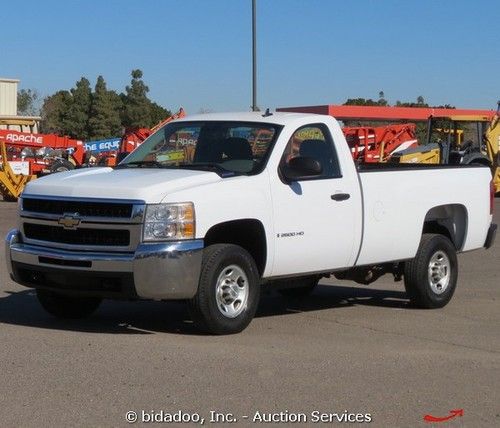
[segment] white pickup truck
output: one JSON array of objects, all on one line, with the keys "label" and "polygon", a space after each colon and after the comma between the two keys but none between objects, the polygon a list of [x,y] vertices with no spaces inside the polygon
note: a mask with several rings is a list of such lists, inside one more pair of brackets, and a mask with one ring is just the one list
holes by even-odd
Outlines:
[{"label": "white pickup truck", "polygon": [[355,165],[338,122],[330,116],[268,112],[213,114],[186,117],[168,124],[151,136],[115,168],[91,168],[54,174],[28,184],[19,202],[19,225],[6,236],[7,269],[15,282],[35,288],[41,305],[56,317],[76,318],[91,315],[103,298],[124,299],[187,300],[193,319],[202,329],[218,335],[242,331],[254,317],[262,287],[276,287],[284,294],[299,296],[310,292],[321,277],[333,274],[339,279],[352,279],[365,284],[388,272],[403,279],[410,302],[422,308],[440,308],[449,302],[457,285],[457,253],[492,246],[497,225],[492,224],[493,195],[489,168],[477,166]]}]

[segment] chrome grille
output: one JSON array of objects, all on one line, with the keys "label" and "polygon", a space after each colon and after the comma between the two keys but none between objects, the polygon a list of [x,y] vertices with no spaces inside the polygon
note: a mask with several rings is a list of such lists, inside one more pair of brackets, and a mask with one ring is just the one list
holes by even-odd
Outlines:
[{"label": "chrome grille", "polygon": [[78,245],[99,246],[128,246],[130,243],[130,234],[129,230],[123,229],[96,229],[88,228],[72,230],[68,230],[58,226],[50,226],[41,224],[25,223],[24,224],[24,233],[26,238],[42,241],[46,241],[58,243]]},{"label": "chrome grille", "polygon": [[[96,199],[23,196],[20,206],[21,229],[24,241],[29,244],[72,250],[102,251],[105,246],[107,251],[134,252],[141,240],[143,219],[145,208],[145,201],[129,200],[110,200]],[[69,225],[63,221],[69,217],[76,220],[75,225]]]},{"label": "chrome grille", "polygon": [[23,211],[29,211],[35,213],[53,214],[62,215],[65,213],[77,213],[81,216],[94,217],[106,217],[129,218],[132,216],[133,204],[129,203],[101,202],[87,202],[71,200],[57,200],[29,198],[22,198],[22,207]]}]

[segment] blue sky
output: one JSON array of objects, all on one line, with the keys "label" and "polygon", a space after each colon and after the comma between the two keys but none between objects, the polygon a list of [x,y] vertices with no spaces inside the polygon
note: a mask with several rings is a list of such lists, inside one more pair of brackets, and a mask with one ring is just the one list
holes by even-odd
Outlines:
[{"label": "blue sky", "polygon": [[[349,97],[377,98],[381,89],[390,102],[414,100],[421,94],[431,105],[448,103],[465,108],[493,108],[500,97],[500,31],[500,0],[258,0],[258,103],[261,108],[269,107],[342,103]],[[36,88],[44,97],[60,89],[69,89],[83,75],[93,84],[100,73],[111,88],[121,92],[130,80],[130,71],[135,68],[142,69],[153,100],[173,110],[183,105],[190,114],[206,108],[215,111],[248,110],[251,103],[251,0],[99,0],[24,0],[18,5],[3,6],[2,39],[0,46],[0,77],[21,78],[21,88]]]}]

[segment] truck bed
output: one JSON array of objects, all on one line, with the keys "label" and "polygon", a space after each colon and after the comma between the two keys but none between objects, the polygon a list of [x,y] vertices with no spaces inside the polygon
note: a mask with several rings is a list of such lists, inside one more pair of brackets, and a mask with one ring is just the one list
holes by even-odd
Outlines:
[{"label": "truck bed", "polygon": [[[363,197],[363,225],[361,249],[355,264],[360,265],[413,258],[416,253],[425,221],[433,220],[438,225],[450,228],[457,237],[455,244],[458,251],[466,251],[483,247],[491,219],[489,206],[485,206],[489,201],[491,174],[487,167],[475,166],[464,166],[408,164],[366,164],[358,166],[360,181]],[[452,225],[439,220],[451,214],[454,221]],[[446,169],[446,174],[441,173]]]},{"label": "truck bed", "polygon": [[486,166],[474,164],[470,165],[459,164],[461,165],[439,164],[408,163],[392,163],[388,162],[384,163],[380,162],[374,162],[372,163],[361,163],[357,164],[357,169],[360,173],[364,172],[383,171],[395,171],[422,170],[451,169],[464,169],[483,168],[487,168]]}]

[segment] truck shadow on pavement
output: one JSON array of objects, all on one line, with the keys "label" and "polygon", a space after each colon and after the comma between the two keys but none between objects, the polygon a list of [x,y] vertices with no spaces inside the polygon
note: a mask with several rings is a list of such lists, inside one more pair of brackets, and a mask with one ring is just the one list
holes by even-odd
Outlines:
[{"label": "truck shadow on pavement", "polygon": [[[16,292],[6,291],[6,297],[0,297],[0,323],[46,329],[97,333],[120,334],[147,334],[164,333],[190,335],[201,335],[191,321],[186,306],[181,302],[164,302],[142,301],[136,302],[118,301],[104,301],[99,308],[91,317],[81,320],[58,320],[44,311],[38,302],[34,290],[24,290]],[[256,318],[277,316],[357,306],[362,305],[391,308],[408,308],[408,301],[404,292],[374,289],[364,287],[334,286],[319,285],[310,296],[299,298],[286,298],[274,291],[262,294]]]},{"label": "truck shadow on pavement", "polygon": [[265,293],[262,297],[256,317],[265,317],[297,313],[318,311],[327,309],[342,308],[357,306],[372,306],[397,309],[410,308],[408,299],[404,291],[384,290],[369,288],[365,286],[349,286],[323,285],[319,284],[311,295],[299,298],[285,297],[276,292]]}]

